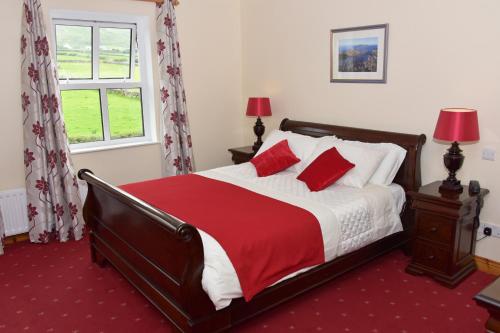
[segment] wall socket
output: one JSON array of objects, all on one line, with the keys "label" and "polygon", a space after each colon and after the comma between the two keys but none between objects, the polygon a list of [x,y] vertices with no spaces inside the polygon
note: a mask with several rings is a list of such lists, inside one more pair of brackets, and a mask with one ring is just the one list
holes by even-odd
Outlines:
[{"label": "wall socket", "polygon": [[485,236],[484,231],[485,228],[490,228],[492,232],[491,235],[491,237],[496,237],[500,238],[500,225],[494,224],[484,223],[480,223],[480,225],[477,231],[477,235],[478,239],[483,237]]},{"label": "wall socket", "polygon": [[495,161],[495,156],[496,152],[494,148],[488,147],[484,147],[482,151],[482,159],[484,160]]}]

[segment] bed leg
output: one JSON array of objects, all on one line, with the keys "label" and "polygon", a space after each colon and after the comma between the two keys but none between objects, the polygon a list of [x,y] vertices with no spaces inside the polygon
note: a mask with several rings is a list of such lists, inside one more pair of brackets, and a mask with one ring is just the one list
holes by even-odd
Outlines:
[{"label": "bed leg", "polygon": [[92,231],[91,231],[89,235],[90,245],[91,262],[98,264],[97,265],[102,268],[106,266],[108,262],[106,258],[95,248],[95,236]]},{"label": "bed leg", "polygon": [[402,245],[401,249],[403,252],[405,256],[410,257],[412,255],[412,251],[411,242],[408,242],[403,245]]},{"label": "bed leg", "polygon": [[92,249],[92,261],[102,268],[106,267],[108,263],[106,258],[104,256],[94,249]]},{"label": "bed leg", "polygon": [[102,268],[106,266],[107,266],[107,260],[101,253],[97,251],[93,245],[91,245],[91,258],[92,262],[97,264],[98,266]]}]

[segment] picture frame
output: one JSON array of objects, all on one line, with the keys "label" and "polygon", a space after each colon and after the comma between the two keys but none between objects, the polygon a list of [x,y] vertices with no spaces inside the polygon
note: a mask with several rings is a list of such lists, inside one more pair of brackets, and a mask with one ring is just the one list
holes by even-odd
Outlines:
[{"label": "picture frame", "polygon": [[337,29],[332,29],[330,35],[330,81],[333,83],[387,83],[388,36],[389,28],[389,24],[374,25]]}]

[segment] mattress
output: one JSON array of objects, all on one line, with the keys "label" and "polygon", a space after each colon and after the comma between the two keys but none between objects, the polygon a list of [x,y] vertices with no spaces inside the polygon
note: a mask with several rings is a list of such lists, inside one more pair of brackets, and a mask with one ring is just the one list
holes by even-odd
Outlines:
[{"label": "mattress", "polygon": [[[258,177],[252,164],[248,163],[236,165],[198,172],[202,176],[234,184],[264,195],[295,205],[308,210],[315,216],[320,224],[324,243],[325,257],[326,261],[330,261],[339,256],[349,253],[391,234],[403,230],[399,215],[405,202],[405,193],[402,187],[396,184],[388,186],[382,186],[370,184],[361,189],[340,185],[334,185],[322,191],[316,192],[311,192],[304,183],[296,179],[296,173],[289,171],[284,171],[268,177]],[[202,286],[214,304],[217,310],[227,307],[233,299],[242,297],[242,291],[235,271],[226,253],[215,239],[203,231],[199,230],[204,247],[205,265],[202,278]],[[287,276],[278,282],[292,277],[312,268],[308,267]]]}]

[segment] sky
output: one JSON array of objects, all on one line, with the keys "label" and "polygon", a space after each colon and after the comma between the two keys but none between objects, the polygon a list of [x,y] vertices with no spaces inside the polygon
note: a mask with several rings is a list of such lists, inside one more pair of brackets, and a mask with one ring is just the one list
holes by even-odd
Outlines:
[{"label": "sky", "polygon": [[346,47],[356,45],[377,45],[378,43],[378,37],[370,37],[368,38],[355,38],[343,39],[339,41],[340,48],[341,47]]}]

